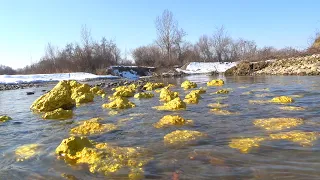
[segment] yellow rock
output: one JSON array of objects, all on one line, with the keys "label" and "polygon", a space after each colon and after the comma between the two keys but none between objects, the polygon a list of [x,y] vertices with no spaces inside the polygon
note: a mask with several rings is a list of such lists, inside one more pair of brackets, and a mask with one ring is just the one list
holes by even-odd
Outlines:
[{"label": "yellow rock", "polygon": [[285,96],[278,96],[280,97],[276,97],[271,100],[271,102],[278,103],[293,103],[294,101],[291,97]]},{"label": "yellow rock", "polygon": [[232,112],[227,110],[223,110],[219,108],[214,108],[210,110],[211,112],[217,115],[237,115],[240,113]]},{"label": "yellow rock", "polygon": [[262,128],[266,130],[274,131],[286,129],[292,128],[303,124],[304,123],[303,119],[297,118],[268,118],[264,119],[258,119],[253,122],[254,125],[258,127]]},{"label": "yellow rock", "polygon": [[98,86],[95,86],[91,88],[90,91],[92,93],[96,95],[101,95],[106,94],[104,90]]},{"label": "yellow rock", "polygon": [[192,91],[188,94],[185,96],[184,102],[188,104],[196,104],[198,103],[200,98],[201,98],[199,90],[194,90]]},{"label": "yellow rock", "polygon": [[230,91],[226,89],[222,89],[217,91],[216,90],[215,94],[228,94],[229,92]]},{"label": "yellow rock", "polygon": [[102,105],[103,108],[108,108],[121,109],[125,109],[135,107],[135,104],[129,101],[127,98],[123,97],[115,97],[115,100],[109,103],[105,104]]},{"label": "yellow rock", "polygon": [[47,112],[52,111],[59,108],[69,109],[69,108],[74,106],[75,102],[71,97],[72,92],[71,91],[71,86],[70,86],[68,81],[60,81],[52,90],[38,98],[38,99],[34,101],[30,108],[33,110],[41,112]]},{"label": "yellow rock", "polygon": [[0,122],[5,122],[11,120],[12,120],[12,118],[8,116],[0,116]]},{"label": "yellow rock", "polygon": [[118,91],[114,92],[113,95],[114,96],[129,97],[135,96],[134,95],[135,91],[134,90],[126,89],[127,90]]},{"label": "yellow rock", "polygon": [[252,138],[245,138],[235,139],[231,139],[231,142],[229,143],[229,147],[236,149],[237,149],[242,153],[248,153],[252,148],[256,147],[256,148],[260,146],[260,142],[265,140],[265,138],[261,137],[254,137]]},{"label": "yellow rock", "polygon": [[38,150],[39,146],[38,144],[26,144],[28,145],[24,145],[19,147],[15,150],[15,154],[17,157],[17,161],[23,161],[29,159],[33,157],[39,153],[37,150]]},{"label": "yellow rock", "polygon": [[99,123],[98,121],[102,119],[98,118],[92,118],[94,119],[87,120],[82,122],[81,125],[78,126],[71,129],[70,133],[74,134],[85,135],[89,135],[102,133],[114,130],[118,127],[115,125],[110,123],[104,124]]},{"label": "yellow rock", "polygon": [[186,109],[186,103],[185,103],[178,97],[174,99],[166,103],[165,102],[163,106],[157,106],[153,108],[156,108],[158,110],[179,110]]},{"label": "yellow rock", "polygon": [[146,92],[140,92],[142,93],[138,93],[134,95],[134,98],[139,98],[137,99],[144,98],[150,98],[154,97],[154,94]]},{"label": "yellow rock", "polygon": [[197,84],[188,80],[184,81],[181,85],[181,87],[185,89],[196,88],[197,86]]},{"label": "yellow rock", "polygon": [[214,80],[207,82],[207,86],[220,86],[224,85],[224,81],[220,79],[216,79],[218,80]]},{"label": "yellow rock", "polygon": [[108,115],[112,116],[115,115],[116,115],[120,112],[116,111],[112,110],[113,111],[109,111],[108,114]]},{"label": "yellow rock", "polygon": [[176,130],[164,136],[164,143],[167,144],[177,144],[184,143],[190,141],[196,140],[198,139],[206,136],[206,134],[198,131],[184,130]]},{"label": "yellow rock", "polygon": [[270,138],[273,140],[285,140],[292,141],[292,142],[300,144],[302,146],[311,146],[313,145],[313,141],[316,141],[319,135],[319,133],[315,132],[308,132],[296,131],[293,131],[289,132],[283,132],[275,134],[270,134]]},{"label": "yellow rock", "polygon": [[279,109],[289,111],[301,111],[305,110],[305,108],[296,106],[283,106],[279,107]]},{"label": "yellow rock", "polygon": [[162,88],[160,92],[160,101],[163,101],[168,102],[178,97],[179,95],[179,93],[178,92],[174,92],[166,88]]},{"label": "yellow rock", "polygon": [[223,108],[228,107],[228,104],[223,104],[219,102],[218,103],[214,103],[208,104],[209,107],[216,108]]},{"label": "yellow rock", "polygon": [[131,84],[127,86],[119,86],[115,88],[112,88],[112,90],[117,91],[121,91],[128,90],[135,91],[137,89],[137,85],[133,84]]},{"label": "yellow rock", "polygon": [[156,123],[154,125],[155,128],[160,128],[170,126],[176,125],[180,125],[193,124],[193,121],[191,120],[186,120],[180,116],[176,115],[177,116],[171,115],[167,115],[162,118]]},{"label": "yellow rock", "polygon": [[35,111],[42,112],[49,112],[60,108],[67,109],[71,109],[76,104],[78,105],[84,103],[92,102],[94,98],[94,94],[91,90],[90,86],[87,84],[83,84],[79,83],[76,81],[72,80],[68,81],[64,80],[65,81],[60,81],[54,88],[34,101],[30,108]]},{"label": "yellow rock", "polygon": [[106,175],[119,171],[121,169],[130,169],[130,173],[128,173],[128,178],[134,178],[143,177],[144,172],[142,167],[151,159],[145,157],[145,153],[142,149],[129,147],[120,147],[112,146],[106,143],[100,143],[90,142],[87,138],[81,137],[72,137],[63,140],[61,144],[56,148],[56,154],[63,156],[67,160],[72,160],[76,164],[84,164],[88,165],[89,171],[92,173],[102,173]]},{"label": "yellow rock", "polygon": [[151,91],[155,89],[164,87],[164,84],[162,83],[157,83],[147,82],[144,86],[144,87],[147,91]]},{"label": "yellow rock", "polygon": [[50,112],[46,112],[42,117],[45,119],[60,119],[58,120],[71,119],[73,117],[73,113],[72,110],[65,110],[61,108],[55,110]]},{"label": "yellow rock", "polygon": [[248,92],[243,92],[242,95],[248,95],[252,94],[252,91],[246,91]]}]

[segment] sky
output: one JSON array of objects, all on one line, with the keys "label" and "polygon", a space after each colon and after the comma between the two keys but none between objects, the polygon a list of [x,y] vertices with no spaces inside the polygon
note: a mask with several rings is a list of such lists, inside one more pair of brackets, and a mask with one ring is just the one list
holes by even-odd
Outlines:
[{"label": "sky", "polygon": [[129,52],[137,47],[153,43],[156,38],[155,19],[166,9],[172,12],[180,27],[187,33],[186,40],[194,44],[202,34],[211,35],[217,27],[224,26],[229,35],[235,38],[242,38],[255,41],[259,47],[268,46],[273,46],[277,48],[292,47],[302,49],[307,47],[311,37],[320,29],[320,1],[300,0],[270,0],[266,1],[248,0],[178,0],[163,0],[159,1],[143,0],[116,0],[112,1],[106,0],[48,0],[44,1],[34,0],[0,0],[0,64],[16,68],[21,68],[36,62],[43,56],[48,43],[61,49],[68,43],[81,42],[81,28],[84,24],[89,29],[94,40],[99,40],[103,37],[114,40],[122,51]]}]

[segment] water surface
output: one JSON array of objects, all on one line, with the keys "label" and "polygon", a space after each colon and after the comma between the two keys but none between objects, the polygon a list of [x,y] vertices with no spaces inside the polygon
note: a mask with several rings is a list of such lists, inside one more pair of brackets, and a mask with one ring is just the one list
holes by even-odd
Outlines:
[{"label": "water surface", "polygon": [[[186,79],[196,82],[201,87],[206,87],[206,82],[212,79],[219,78],[224,79],[226,84],[221,88],[231,88],[232,92],[227,95],[209,94],[216,91],[222,87],[208,87],[207,93],[203,95],[198,105],[188,105],[186,110],[173,112],[167,111],[157,111],[152,107],[160,104],[157,92],[154,98],[144,100],[130,99],[137,107],[122,111],[114,116],[108,115],[109,109],[101,109],[101,105],[107,101],[97,97],[94,102],[74,109],[75,115],[73,119],[64,121],[50,120],[44,120],[38,115],[31,112],[29,108],[33,101],[42,94],[43,89],[48,90],[52,87],[44,87],[28,89],[5,91],[0,92],[0,114],[5,114],[11,116],[13,120],[0,124],[0,179],[62,179],[61,173],[72,175],[78,179],[102,179],[107,178],[100,174],[91,174],[85,166],[71,166],[56,158],[54,151],[63,139],[69,137],[69,131],[77,122],[95,117],[103,118],[104,122],[117,123],[123,118],[134,117],[130,121],[126,121],[118,130],[90,137],[90,139],[100,142],[107,142],[118,146],[143,147],[148,149],[153,158],[145,167],[145,179],[172,179],[174,171],[181,179],[292,179],[320,179],[320,142],[318,138],[312,147],[303,147],[298,144],[287,141],[264,141],[259,148],[254,148],[247,154],[242,154],[238,150],[230,148],[228,144],[232,138],[260,136],[268,136],[267,132],[254,126],[252,122],[259,118],[282,117],[296,117],[305,119],[307,123],[292,129],[306,131],[320,131],[319,109],[320,105],[320,77],[282,76],[246,77],[227,77],[189,76],[184,78],[160,80],[166,83],[173,83],[178,85],[172,90],[179,91],[182,97],[189,92],[180,88],[180,84]],[[193,142],[185,146],[168,147],[163,144],[163,136],[177,129],[197,130],[208,134],[207,138]],[[249,104],[248,100],[267,100],[279,95],[302,95],[291,105],[306,107],[306,111],[288,111],[280,110],[278,104]],[[167,114],[178,114],[187,119],[191,119],[195,122],[194,126],[173,127],[162,129],[153,128],[153,124]],[[40,153],[31,159],[17,163],[14,151],[19,146],[32,143],[40,144]],[[227,110],[240,113],[241,114],[224,116],[211,113],[208,104],[218,102],[229,104]],[[127,179],[127,174],[120,172],[106,179]],[[36,91],[34,95],[26,96],[26,91]],[[255,90],[252,94],[243,95],[244,92]],[[265,92],[271,95],[264,97],[258,97]],[[221,100],[215,99],[222,96],[227,98]],[[193,159],[189,157],[195,154],[199,155]],[[133,117],[132,114],[141,114]]]}]

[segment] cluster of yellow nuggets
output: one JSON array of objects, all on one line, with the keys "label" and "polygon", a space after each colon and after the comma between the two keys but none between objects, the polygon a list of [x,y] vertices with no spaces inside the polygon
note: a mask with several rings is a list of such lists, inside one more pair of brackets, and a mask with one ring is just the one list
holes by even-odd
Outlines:
[{"label": "cluster of yellow nuggets", "polygon": [[[110,123],[104,124],[99,121],[103,120],[99,118],[94,118],[89,120],[83,121],[70,130],[70,134],[75,135],[67,139],[64,139],[56,149],[56,153],[67,161],[77,164],[87,164],[91,173],[100,172],[106,174],[112,173],[124,168],[130,168],[129,179],[139,179],[143,178],[143,167],[150,159],[143,156],[144,154],[143,150],[139,148],[123,147],[112,146],[106,143],[98,143],[91,141],[86,137],[82,137],[111,131],[117,129],[118,125]],[[32,104],[31,109],[38,112],[44,112],[43,118],[48,119],[65,119],[72,118],[73,114],[71,108],[77,105],[84,103],[92,102],[95,95],[106,97],[105,92],[97,86],[92,88],[88,85],[79,83],[75,81],[61,81],[48,93],[40,97]],[[231,139],[229,146],[238,150],[243,153],[248,153],[253,147],[259,147],[261,142],[267,140],[288,140],[299,144],[303,146],[310,146],[318,137],[320,133],[311,132],[292,131],[288,132],[273,133],[266,137],[239,138]],[[148,82],[143,88],[148,91],[154,91],[160,93],[159,98],[164,104],[160,106],[153,107],[159,110],[177,110],[186,109],[186,104],[194,104],[198,103],[201,96],[207,90],[203,88],[192,90],[181,100],[178,93],[170,90],[171,85],[166,86],[162,83],[156,83]],[[111,89],[114,91],[113,95],[108,97],[110,102],[102,105],[103,108],[122,109],[135,107],[135,104],[129,101],[127,97],[133,97],[138,99],[145,98],[151,98],[155,95],[150,92],[142,92],[136,93],[138,87],[134,84],[126,86],[121,86]],[[266,119],[258,119],[253,122],[254,125],[268,131],[278,131],[292,128],[303,124],[304,120],[297,118],[270,118]],[[198,131],[186,130],[176,130],[164,136],[164,143],[168,145],[173,145],[186,143],[207,136],[207,134]],[[156,128],[165,128],[171,126],[175,126],[192,125],[194,121],[185,119],[177,115],[166,115],[153,125]],[[16,154],[20,161],[28,159],[36,154],[39,145],[32,144],[20,147],[16,149]],[[220,109],[229,105],[219,103],[209,104],[210,107],[213,107],[212,112],[218,115],[226,115],[237,114],[226,110]],[[267,101],[281,104],[294,102],[293,98],[286,96],[280,96]],[[184,89],[197,88],[197,84],[187,80],[180,85]],[[213,80],[207,83],[207,86],[224,86],[224,80]],[[230,92],[228,89],[220,89],[214,94],[226,94]],[[6,121],[11,118],[4,116],[0,116],[0,121]],[[281,107],[284,109],[296,109],[293,106]]]},{"label": "cluster of yellow nuggets", "polygon": [[93,102],[95,94],[96,95],[104,97],[106,93],[102,89],[96,86],[91,88],[88,84],[83,84],[76,82],[78,81],[71,80],[67,81],[61,81],[49,92],[43,95],[33,102],[30,109],[36,112],[44,113],[42,117],[45,119],[68,119],[72,118],[73,114],[71,109],[76,105],[79,105],[84,103]]}]

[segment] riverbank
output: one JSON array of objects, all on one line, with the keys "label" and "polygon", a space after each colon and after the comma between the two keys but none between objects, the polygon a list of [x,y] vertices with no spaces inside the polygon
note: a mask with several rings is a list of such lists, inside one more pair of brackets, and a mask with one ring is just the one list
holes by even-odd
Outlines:
[{"label": "riverbank", "polygon": [[312,76],[316,75],[320,75],[320,54],[314,54],[314,55],[298,57],[294,57],[282,59],[278,59],[263,61],[253,62],[249,62],[245,61],[241,62],[236,66],[229,69],[225,72],[225,75],[230,76],[237,76],[260,75],[300,75],[298,76],[305,75]]}]

